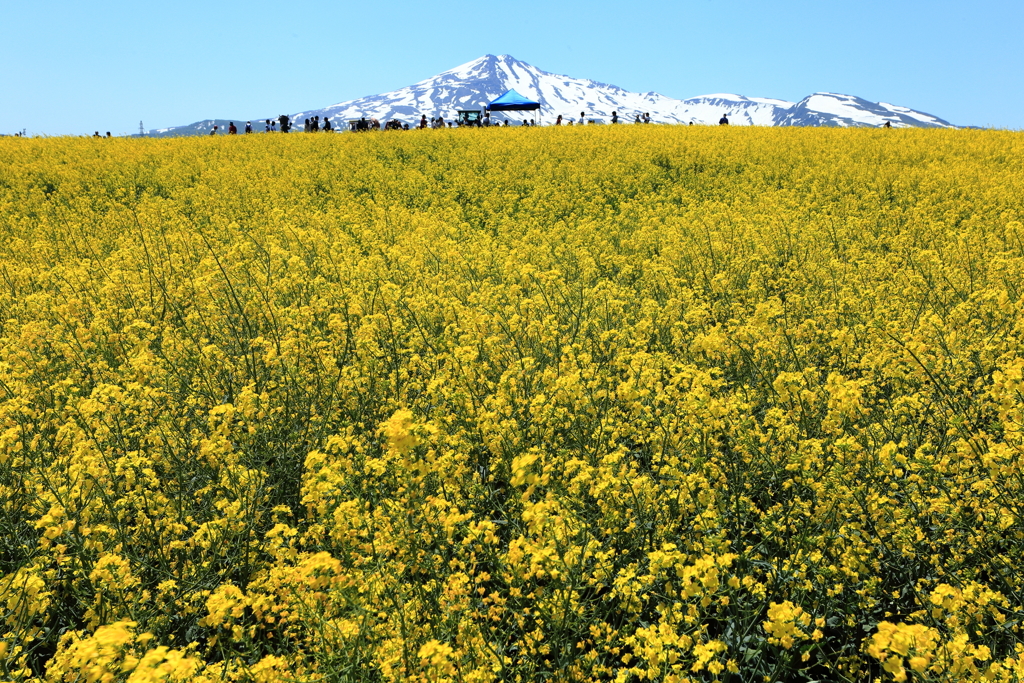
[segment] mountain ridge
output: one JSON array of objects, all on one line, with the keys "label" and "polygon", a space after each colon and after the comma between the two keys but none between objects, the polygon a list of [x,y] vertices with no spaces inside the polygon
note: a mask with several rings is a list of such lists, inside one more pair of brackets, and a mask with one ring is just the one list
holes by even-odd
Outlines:
[{"label": "mountain ridge", "polygon": [[[347,130],[347,121],[364,117],[382,122],[396,118],[413,127],[421,116],[453,120],[456,109],[479,109],[511,88],[541,103],[540,112],[512,112],[493,115],[498,122],[508,119],[515,123],[531,117],[546,125],[554,122],[559,113],[565,122],[608,122],[615,111],[621,123],[632,122],[638,114],[650,113],[653,123],[714,124],[725,114],[733,125],[876,127],[888,122],[895,127],[957,127],[932,115],[897,105],[871,102],[857,96],[817,91],[796,103],[778,99],[718,93],[679,100],[656,92],[634,93],[612,84],[546,72],[509,55],[487,55],[400,89],[288,115],[298,130],[306,117],[330,117],[336,130]],[[152,136],[208,134],[213,125],[229,119],[209,119],[184,126],[150,130]],[[264,130],[264,120],[278,115],[253,118],[255,131]],[[241,129],[245,119],[234,119]]]}]

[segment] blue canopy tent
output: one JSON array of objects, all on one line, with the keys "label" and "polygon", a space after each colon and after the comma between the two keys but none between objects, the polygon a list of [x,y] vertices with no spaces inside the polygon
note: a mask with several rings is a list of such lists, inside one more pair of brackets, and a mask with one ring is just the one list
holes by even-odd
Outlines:
[{"label": "blue canopy tent", "polygon": [[487,110],[495,112],[502,111],[531,111],[540,109],[540,103],[526,98],[513,89],[510,89],[502,95],[490,102],[486,107]]}]

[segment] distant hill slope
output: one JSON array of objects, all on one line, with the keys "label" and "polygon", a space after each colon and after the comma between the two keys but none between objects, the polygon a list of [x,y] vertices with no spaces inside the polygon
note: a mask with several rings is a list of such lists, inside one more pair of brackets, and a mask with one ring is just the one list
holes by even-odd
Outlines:
[{"label": "distant hill slope", "polygon": [[[655,92],[634,93],[615,86],[594,81],[549,73],[507,55],[488,55],[401,89],[289,115],[300,131],[304,119],[315,116],[328,117],[344,130],[346,121],[363,117],[384,121],[396,118],[412,125],[421,117],[454,119],[456,109],[482,109],[485,104],[512,88],[542,104],[539,112],[512,112],[494,115],[495,119],[519,122],[526,118],[539,119],[538,123],[551,124],[559,114],[566,121],[579,122],[581,111],[587,121],[608,122],[615,111],[621,123],[630,123],[639,114],[649,113],[653,122],[684,124],[715,124],[725,114],[733,125],[790,126],[881,126],[887,121],[898,127],[956,127],[940,118],[904,107],[883,103],[874,103],[855,96],[829,93],[815,93],[796,103],[771,98],[752,98],[734,94],[714,94],[679,100]],[[183,126],[152,130],[149,134],[155,136],[208,134],[214,124],[226,126],[226,119],[212,119]],[[263,131],[262,121],[279,114],[266,114],[252,119],[256,131]]]},{"label": "distant hill slope", "polygon": [[[217,134],[227,134],[229,123],[234,122],[240,133],[244,132],[246,119],[208,119],[184,126],[151,130],[146,134],[151,137],[171,137],[201,135],[209,135],[215,125],[218,126]],[[260,120],[258,129],[254,120],[253,129],[263,133],[264,127]]]}]

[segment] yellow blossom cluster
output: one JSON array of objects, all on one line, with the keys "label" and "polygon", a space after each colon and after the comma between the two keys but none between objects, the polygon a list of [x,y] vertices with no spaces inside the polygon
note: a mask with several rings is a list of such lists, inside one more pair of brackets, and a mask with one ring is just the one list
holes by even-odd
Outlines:
[{"label": "yellow blossom cluster", "polygon": [[164,140],[0,138],[0,681],[60,681],[459,681],[1002,681],[1024,681],[1024,167],[1024,138],[1007,131],[594,126],[565,129],[455,130],[320,137],[277,135]]}]

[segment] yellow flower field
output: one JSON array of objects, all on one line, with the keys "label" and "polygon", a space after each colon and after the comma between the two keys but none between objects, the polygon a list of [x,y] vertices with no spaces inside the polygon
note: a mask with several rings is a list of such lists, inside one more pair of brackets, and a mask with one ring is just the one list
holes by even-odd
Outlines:
[{"label": "yellow flower field", "polygon": [[1014,132],[597,126],[565,129],[456,130],[334,135],[265,135],[167,140],[0,138],[0,680],[45,681],[1016,681],[1024,678],[1024,138]]}]

